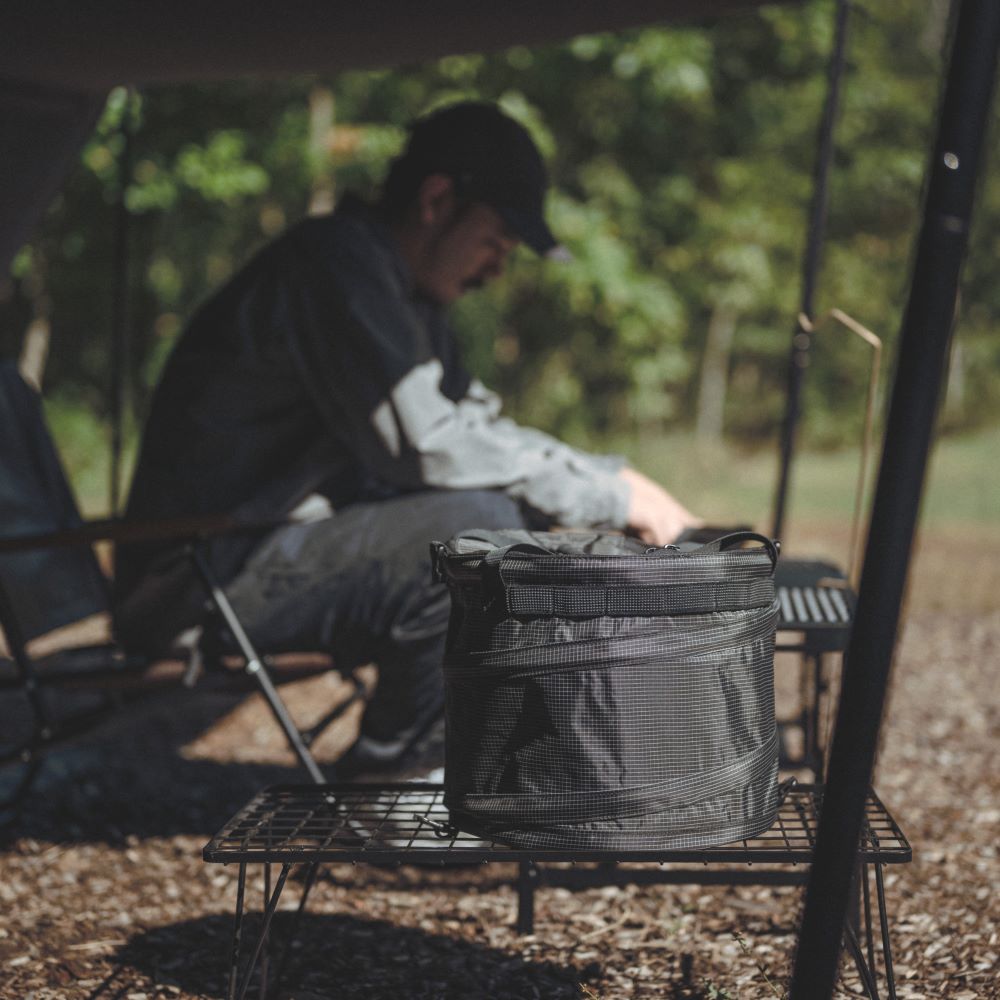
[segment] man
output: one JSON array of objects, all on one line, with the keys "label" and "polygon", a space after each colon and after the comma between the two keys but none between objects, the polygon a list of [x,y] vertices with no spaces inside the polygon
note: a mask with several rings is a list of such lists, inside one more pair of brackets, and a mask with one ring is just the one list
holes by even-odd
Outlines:
[{"label": "man", "polygon": [[[265,649],[327,649],[343,665],[378,663],[379,687],[365,714],[355,757],[361,763],[396,760],[442,711],[440,662],[448,615],[448,594],[429,578],[428,543],[470,527],[497,528],[547,524],[628,529],[654,544],[666,543],[695,519],[665,491],[615,458],[590,455],[499,416],[500,400],[464,371],[444,307],[502,273],[506,258],[520,240],[542,255],[557,247],[542,214],[547,176],[528,132],[492,105],[468,102],[447,107],[416,123],[373,208],[347,197],[331,216],[304,220],[258,254],[196,313],[172,355],[154,398],[128,505],[132,518],[231,512],[249,520],[290,519],[265,535],[219,538],[209,546],[209,559],[253,640]],[[158,648],[202,619],[203,594],[176,545],[123,549],[118,565],[119,634],[128,647]]]}]

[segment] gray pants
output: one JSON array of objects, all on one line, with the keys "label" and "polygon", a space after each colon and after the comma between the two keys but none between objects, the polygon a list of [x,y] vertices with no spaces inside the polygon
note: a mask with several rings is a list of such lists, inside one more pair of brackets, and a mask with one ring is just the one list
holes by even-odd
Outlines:
[{"label": "gray pants", "polygon": [[441,664],[450,606],[445,585],[432,582],[428,544],[470,528],[512,528],[525,526],[518,504],[497,491],[432,491],[348,506],[326,520],[284,526],[270,534],[255,550],[238,575],[224,588],[252,640],[264,650],[330,650],[338,666],[349,668],[372,661],[379,665],[379,687],[363,718],[362,733],[377,740],[391,740],[422,729],[440,713],[443,703]]}]

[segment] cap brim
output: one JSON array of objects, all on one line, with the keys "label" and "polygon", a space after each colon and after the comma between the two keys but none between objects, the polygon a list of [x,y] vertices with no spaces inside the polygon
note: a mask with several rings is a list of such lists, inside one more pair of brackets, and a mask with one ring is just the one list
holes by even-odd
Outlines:
[{"label": "cap brim", "polygon": [[512,233],[536,253],[542,256],[549,256],[558,248],[558,244],[547,224],[540,214],[529,213],[503,205],[495,205],[495,207]]}]

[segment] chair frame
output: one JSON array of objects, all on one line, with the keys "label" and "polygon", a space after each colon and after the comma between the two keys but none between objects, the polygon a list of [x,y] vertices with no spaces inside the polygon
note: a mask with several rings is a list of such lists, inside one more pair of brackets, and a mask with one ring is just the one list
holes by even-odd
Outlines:
[{"label": "chair frame", "polygon": [[[0,554],[89,545],[99,541],[117,542],[156,539],[186,540],[186,553],[206,590],[208,601],[231,635],[243,662],[242,672],[262,694],[290,749],[313,783],[321,784],[331,779],[332,768],[324,775],[309,747],[318,733],[298,728],[278,690],[266,657],[252,643],[201,549],[208,538],[224,533],[264,530],[286,522],[242,523],[226,516],[158,521],[105,520],[86,522],[78,527],[49,533],[0,538]],[[0,818],[6,819],[16,814],[28,793],[49,748],[93,727],[109,714],[110,708],[86,711],[58,721],[47,707],[43,691],[72,683],[74,687],[87,686],[96,691],[109,691],[112,678],[134,678],[141,691],[143,684],[134,660],[117,654],[113,644],[103,651],[103,668],[42,671],[31,654],[9,594],[0,575],[0,623],[10,649],[14,675],[0,679],[0,690],[22,690],[34,716],[31,734],[24,741],[5,750],[0,757],[0,766],[17,762],[25,769],[11,792],[0,803]],[[192,685],[203,660],[198,647],[193,649],[183,683]],[[337,716],[361,695],[361,683],[355,679],[355,693],[338,708]],[[296,677],[317,675],[329,667],[297,673]]]}]

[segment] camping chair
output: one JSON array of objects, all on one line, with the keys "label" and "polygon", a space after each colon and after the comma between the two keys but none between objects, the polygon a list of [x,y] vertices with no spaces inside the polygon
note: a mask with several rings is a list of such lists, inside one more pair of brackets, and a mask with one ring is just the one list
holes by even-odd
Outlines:
[{"label": "camping chair", "polygon": [[[356,677],[352,696],[307,732],[296,725],[278,691],[267,662],[250,641],[200,549],[199,541],[225,530],[260,530],[274,525],[239,525],[224,517],[143,523],[116,520],[83,523],[45,422],[38,394],[23,381],[13,362],[0,362],[0,424],[3,428],[3,448],[0,452],[0,513],[5,527],[0,542],[0,621],[10,658],[0,657],[0,696],[18,692],[29,714],[19,733],[9,712],[0,741],[0,766],[19,762],[23,769],[12,790],[0,804],[0,813],[10,812],[22,801],[49,746],[87,730],[130,695],[146,693],[164,684],[164,667],[124,653],[113,641],[75,647],[45,656],[29,655],[29,643],[96,615],[111,616],[110,588],[91,546],[98,541],[120,542],[154,538],[188,539],[190,557],[205,587],[209,604],[228,633],[227,641],[242,659],[242,672],[208,661],[208,673],[229,685],[260,690],[291,749],[314,783],[326,781],[309,748],[318,735],[364,692]],[[200,646],[193,646],[186,666],[181,662],[166,680],[195,682],[205,661]],[[56,713],[47,694],[56,688],[75,692],[73,709]],[[282,680],[299,679],[329,670],[328,660],[283,672]]]}]

